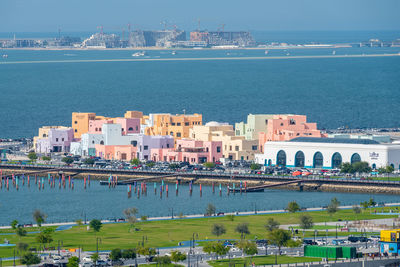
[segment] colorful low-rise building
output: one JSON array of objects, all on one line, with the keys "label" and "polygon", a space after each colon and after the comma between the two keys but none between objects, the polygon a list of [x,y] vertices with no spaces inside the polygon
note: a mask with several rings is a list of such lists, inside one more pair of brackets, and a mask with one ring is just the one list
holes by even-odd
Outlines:
[{"label": "colorful low-rise building", "polygon": [[135,158],[137,157],[137,147],[133,147],[132,145],[102,145],[98,144],[96,145],[95,146],[96,156],[108,160],[130,161]]},{"label": "colorful low-rise building", "polygon": [[59,126],[44,126],[39,129],[39,135],[34,138],[34,149],[36,153],[41,153],[62,152],[69,152],[71,143],[74,139],[73,129],[69,127]]},{"label": "colorful low-rise building", "polygon": [[185,138],[189,138],[189,130],[195,125],[202,125],[202,114],[182,114],[172,115],[167,113],[165,114],[149,114],[148,120],[146,120],[147,126],[144,133],[147,135],[171,135],[177,140]]},{"label": "colorful low-rise building", "polygon": [[317,124],[307,122],[307,116],[303,115],[272,115],[274,116],[270,119],[265,120],[266,127],[266,131],[263,132],[259,132],[258,141],[259,139],[259,145],[261,149],[261,152],[263,152],[263,147],[266,142],[275,141],[287,141],[299,137],[316,137],[318,138],[325,137],[317,128]]},{"label": "colorful low-rise building", "polygon": [[154,161],[165,161],[169,162],[178,161],[187,162],[191,164],[201,164],[207,162],[214,162],[219,161],[222,157],[222,141],[202,141],[187,139],[181,139],[176,141],[176,148],[167,148],[151,149],[151,159]]},{"label": "colorful low-rise building", "polygon": [[257,140],[260,132],[267,132],[268,120],[273,118],[274,115],[270,114],[248,114],[247,118],[247,122],[243,122],[235,123],[235,135],[238,136],[243,136],[248,140]]},{"label": "colorful low-rise building", "polygon": [[212,121],[214,122],[209,122],[204,125],[194,126],[190,131],[190,138],[195,140],[206,141],[222,141],[222,146],[223,158],[231,160],[254,160],[254,155],[259,152],[258,140],[248,140],[243,136],[235,136],[235,132],[232,125],[225,123],[220,123]]}]

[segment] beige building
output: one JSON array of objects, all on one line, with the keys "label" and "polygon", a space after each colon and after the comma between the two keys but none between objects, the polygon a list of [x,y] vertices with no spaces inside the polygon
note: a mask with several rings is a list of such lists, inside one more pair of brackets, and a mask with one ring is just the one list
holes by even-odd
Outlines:
[{"label": "beige building", "polygon": [[203,126],[201,125],[194,125],[192,129],[191,128],[189,132],[190,138],[197,140],[206,141],[222,141],[222,149],[223,157],[228,159],[235,160],[254,160],[254,154],[259,153],[258,140],[246,140],[244,136],[235,136],[235,132],[232,125],[227,124],[223,123],[213,122],[209,122]]},{"label": "beige building", "polygon": [[254,140],[259,138],[259,133],[262,132],[267,132],[268,122],[268,120],[273,119],[274,115],[270,114],[249,114],[247,117],[247,122],[245,123],[246,122],[235,123],[235,131],[237,136],[243,136],[248,140]]}]

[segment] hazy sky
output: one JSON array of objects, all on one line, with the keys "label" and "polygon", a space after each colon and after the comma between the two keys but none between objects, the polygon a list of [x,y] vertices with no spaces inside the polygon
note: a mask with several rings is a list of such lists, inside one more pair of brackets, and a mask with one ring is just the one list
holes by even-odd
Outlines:
[{"label": "hazy sky", "polygon": [[215,29],[222,24],[226,24],[225,29],[246,30],[400,30],[400,0],[230,0],[88,0],[0,0],[0,32],[55,32],[59,27],[64,31],[96,31],[96,26],[103,24],[105,31],[117,31],[130,22],[134,27],[144,29],[161,29],[160,21],[166,21],[171,25],[176,24],[180,29],[191,30],[197,28],[197,20],[200,19],[202,28]]}]

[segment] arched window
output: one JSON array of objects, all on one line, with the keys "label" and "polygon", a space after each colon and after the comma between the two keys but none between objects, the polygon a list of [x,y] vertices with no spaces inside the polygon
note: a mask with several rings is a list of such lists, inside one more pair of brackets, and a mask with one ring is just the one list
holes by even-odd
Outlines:
[{"label": "arched window", "polygon": [[100,141],[100,145],[104,145],[104,141]]},{"label": "arched window", "polygon": [[374,164],[376,163],[372,164],[372,169],[376,169],[376,164]]},{"label": "arched window", "polygon": [[276,163],[277,161],[276,165],[281,166],[286,166],[286,153],[282,150],[280,150],[277,154],[277,159]]},{"label": "arched window", "polygon": [[313,157],[313,168],[323,168],[323,156],[321,152],[316,152]]},{"label": "arched window", "polygon": [[268,166],[272,166],[272,160],[270,158],[268,161]]},{"label": "arched window", "polygon": [[295,156],[295,167],[304,167],[305,163],[305,157],[303,152],[302,151],[298,151]]},{"label": "arched window", "polygon": [[128,131],[129,129],[129,131],[133,131],[133,127],[129,127]]},{"label": "arched window", "polygon": [[332,157],[332,168],[339,168],[342,163],[342,157],[340,153],[336,152],[335,152]]},{"label": "arched window", "polygon": [[358,162],[361,162],[361,158],[359,154],[358,153],[354,153],[351,158],[351,164]]},{"label": "arched window", "polygon": [[394,164],[390,164],[390,165],[394,170],[394,167],[395,169]]}]

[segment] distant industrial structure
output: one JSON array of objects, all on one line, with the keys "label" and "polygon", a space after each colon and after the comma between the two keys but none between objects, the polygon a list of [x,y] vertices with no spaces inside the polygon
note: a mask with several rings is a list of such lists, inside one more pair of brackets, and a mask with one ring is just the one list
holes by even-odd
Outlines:
[{"label": "distant industrial structure", "polygon": [[123,29],[121,35],[113,33],[105,33],[102,26],[98,26],[99,32],[93,34],[89,37],[83,40],[79,37],[61,36],[60,29],[58,38],[44,39],[17,39],[14,35],[14,38],[0,40],[0,48],[54,48],[58,47],[65,48],[126,48],[149,47],[211,47],[228,46],[245,47],[254,46],[255,42],[250,32],[244,31],[224,31],[223,28],[216,31],[208,31],[198,30],[190,32],[189,36],[184,30],[180,30],[174,25],[170,28],[164,23],[164,30],[139,30],[141,29],[131,30],[129,23],[127,34]]}]

